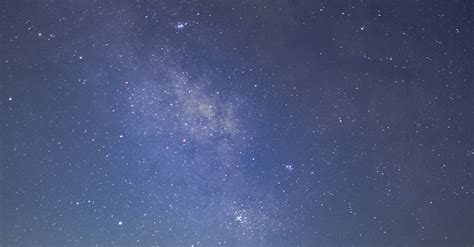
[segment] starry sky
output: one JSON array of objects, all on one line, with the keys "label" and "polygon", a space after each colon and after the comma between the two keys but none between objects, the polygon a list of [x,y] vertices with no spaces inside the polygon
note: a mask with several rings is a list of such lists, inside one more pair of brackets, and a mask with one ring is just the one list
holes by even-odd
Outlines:
[{"label": "starry sky", "polygon": [[208,1],[204,0],[120,1],[25,1],[3,0],[0,9],[0,246],[164,246],[240,246],[245,247],[328,246],[474,246],[474,145],[473,2],[460,0],[380,0],[334,1],[278,0]]}]

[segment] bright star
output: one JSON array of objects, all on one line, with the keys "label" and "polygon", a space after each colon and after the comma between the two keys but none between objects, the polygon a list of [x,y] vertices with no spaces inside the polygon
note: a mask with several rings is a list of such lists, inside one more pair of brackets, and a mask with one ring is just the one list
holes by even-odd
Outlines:
[{"label": "bright star", "polygon": [[176,29],[181,29],[185,28],[188,24],[187,22],[178,22],[175,26]]}]

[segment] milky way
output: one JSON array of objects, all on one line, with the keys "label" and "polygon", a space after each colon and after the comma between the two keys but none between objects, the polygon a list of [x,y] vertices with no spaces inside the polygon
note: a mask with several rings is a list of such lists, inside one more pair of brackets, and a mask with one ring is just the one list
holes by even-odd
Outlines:
[{"label": "milky way", "polygon": [[290,0],[200,1],[196,0],[132,1],[18,1],[2,1],[0,30],[0,246],[194,246],[284,247],[289,246],[474,246],[474,145],[473,23],[474,4],[469,1],[320,1]]}]

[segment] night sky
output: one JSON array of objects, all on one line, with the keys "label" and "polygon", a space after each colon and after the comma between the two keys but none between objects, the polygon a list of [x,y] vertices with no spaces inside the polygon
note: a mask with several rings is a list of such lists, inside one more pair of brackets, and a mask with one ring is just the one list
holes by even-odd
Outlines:
[{"label": "night sky", "polygon": [[458,0],[394,0],[322,1],[289,0],[199,1],[195,0],[131,1],[3,1],[0,6],[0,246],[62,247],[67,246],[195,246],[287,247],[336,246],[474,246],[474,2]]}]

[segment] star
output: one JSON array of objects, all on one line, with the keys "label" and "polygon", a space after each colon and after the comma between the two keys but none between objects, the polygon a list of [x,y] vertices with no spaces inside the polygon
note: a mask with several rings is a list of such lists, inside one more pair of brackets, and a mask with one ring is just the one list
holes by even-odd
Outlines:
[{"label": "star", "polygon": [[242,217],[244,216],[241,215],[239,215],[235,217],[235,220],[241,222],[242,222],[243,218]]}]

